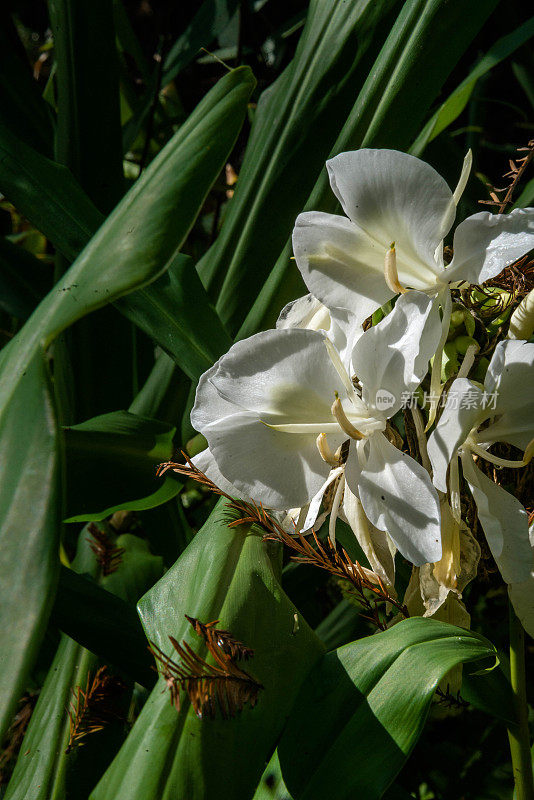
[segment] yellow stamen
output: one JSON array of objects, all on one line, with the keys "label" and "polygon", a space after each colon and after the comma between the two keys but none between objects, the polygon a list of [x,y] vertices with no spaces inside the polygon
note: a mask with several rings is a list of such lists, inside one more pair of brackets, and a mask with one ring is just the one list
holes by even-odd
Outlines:
[{"label": "yellow stamen", "polygon": [[327,437],[325,433],[320,433],[316,440],[317,447],[322,459],[328,464],[333,467],[338,467],[338,460],[328,444]]},{"label": "yellow stamen", "polygon": [[347,417],[341,403],[339,397],[336,392],[336,398],[331,408],[331,411],[334,417],[344,432],[351,438],[357,440],[363,439],[364,435],[354,427]]},{"label": "yellow stamen", "polygon": [[408,290],[400,284],[397,270],[396,257],[395,242],[392,242],[389,249],[386,253],[385,257],[384,272],[385,281],[390,289],[396,294],[405,294]]},{"label": "yellow stamen", "polygon": [[532,439],[527,446],[522,460],[513,460],[501,458],[490,453],[483,448],[473,443],[469,443],[469,449],[476,455],[500,467],[513,468],[521,468],[528,465],[534,456],[534,439]]}]

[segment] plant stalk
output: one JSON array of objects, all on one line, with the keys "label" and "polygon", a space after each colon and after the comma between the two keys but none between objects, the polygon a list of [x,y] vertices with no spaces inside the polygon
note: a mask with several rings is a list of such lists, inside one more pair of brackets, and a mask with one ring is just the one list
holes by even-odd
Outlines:
[{"label": "plant stalk", "polygon": [[517,724],[508,728],[509,741],[517,800],[534,800],[534,784],[528,724],[528,708],[526,694],[525,648],[524,630],[510,602],[509,607],[510,663],[511,684],[515,699]]}]

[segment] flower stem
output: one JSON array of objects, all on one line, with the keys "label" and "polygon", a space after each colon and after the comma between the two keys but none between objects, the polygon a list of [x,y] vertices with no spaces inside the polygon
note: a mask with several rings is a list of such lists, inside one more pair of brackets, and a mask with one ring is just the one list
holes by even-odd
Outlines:
[{"label": "flower stem", "polygon": [[533,777],[528,724],[528,710],[526,693],[525,653],[524,630],[511,604],[509,608],[510,656],[510,668],[512,689],[515,697],[517,724],[508,728],[508,732],[517,800],[534,800],[534,781]]}]

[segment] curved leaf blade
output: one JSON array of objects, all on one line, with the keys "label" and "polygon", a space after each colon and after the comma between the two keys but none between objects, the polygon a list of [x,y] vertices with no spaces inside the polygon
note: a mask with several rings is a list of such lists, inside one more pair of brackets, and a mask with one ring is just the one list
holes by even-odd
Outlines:
[{"label": "curved leaf blade", "polygon": [[241,800],[252,795],[283,726],[294,696],[311,665],[317,661],[323,651],[322,645],[281,589],[271,558],[272,544],[262,542],[262,532],[246,525],[228,529],[228,512],[221,500],[207,522],[169,572],[140,602],[139,609],[148,638],[169,652],[169,634],[180,640],[184,638],[202,655],[205,651],[184,617],[186,613],[205,621],[220,619],[220,625],[256,651],[247,668],[265,687],[254,710],[246,707],[240,715],[230,720],[198,720],[185,698],[179,713],[171,706],[162,679],[158,682],[120,753],[92,794],[93,800],[160,800],[178,796],[194,800],[215,796],[223,800]]},{"label": "curved leaf blade", "polygon": [[278,753],[284,781],[295,800],[319,800],[329,795],[344,800],[357,796],[370,800],[378,800],[400,770],[422,731],[435,689],[442,677],[457,664],[497,656],[494,646],[479,634],[429,619],[412,618],[403,621],[384,632],[347,645],[325,656],[311,672],[302,687],[278,748]]}]

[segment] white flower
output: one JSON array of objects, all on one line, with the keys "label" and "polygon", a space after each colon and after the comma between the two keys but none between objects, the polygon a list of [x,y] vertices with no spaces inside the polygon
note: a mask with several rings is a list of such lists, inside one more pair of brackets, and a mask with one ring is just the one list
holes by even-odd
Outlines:
[{"label": "white flower", "polygon": [[[326,163],[331,186],[346,216],[340,216],[319,212],[306,212],[298,216],[293,234],[293,245],[296,261],[309,291],[330,309],[348,309],[360,322],[390,298],[409,287],[436,295],[451,283],[464,282],[480,284],[494,276],[534,247],[534,209],[517,209],[508,214],[478,213],[466,219],[456,228],[453,246],[454,258],[446,268],[443,257],[443,240],[454,222],[457,202],[468,178],[471,158],[466,159],[458,187],[453,195],[444,179],[428,164],[412,156],[397,151],[363,149],[340,154]],[[390,254],[394,242],[395,260]]]},{"label": "white flower", "polygon": [[355,343],[363,333],[363,328],[348,310],[336,309],[332,312],[311,294],[307,294],[287,304],[282,310],[276,324],[277,329],[298,328],[310,330],[324,330],[338,351],[343,361],[349,359]]},{"label": "white flower", "polygon": [[[399,410],[403,391],[413,391],[426,373],[430,355],[434,352],[441,328],[433,304],[424,294],[413,292],[400,298],[391,314],[360,337],[352,352],[351,373],[324,332],[299,329],[280,329],[263,332],[235,344],[200,381],[191,418],[194,426],[206,437],[212,457],[221,476],[243,494],[273,509],[301,508],[314,498],[321,498],[332,471],[339,470],[334,507],[340,505],[345,482],[361,502],[365,514],[377,529],[388,532],[400,551],[415,564],[439,560],[441,553],[438,498],[425,469],[385,439],[386,420]],[[361,397],[353,386],[353,372],[362,386]]]},{"label": "white flower", "polygon": [[[464,475],[477,506],[479,519],[484,530],[492,553],[506,583],[522,582],[529,577],[532,566],[532,559],[528,535],[528,521],[526,511],[518,500],[483,474],[476,466],[474,457],[484,459],[499,466],[510,467],[524,467],[532,455],[532,439],[534,435],[534,345],[521,341],[508,340],[499,343],[488,368],[484,389],[465,378],[456,379],[450,388],[443,413],[428,443],[428,453],[432,464],[434,485],[441,491],[447,491],[447,473],[448,467],[452,507],[459,510],[459,487],[458,454],[461,460]],[[499,458],[488,451],[489,446],[498,441],[506,442],[525,451],[524,460],[516,461]],[[490,419],[489,426],[480,427]]]}]

